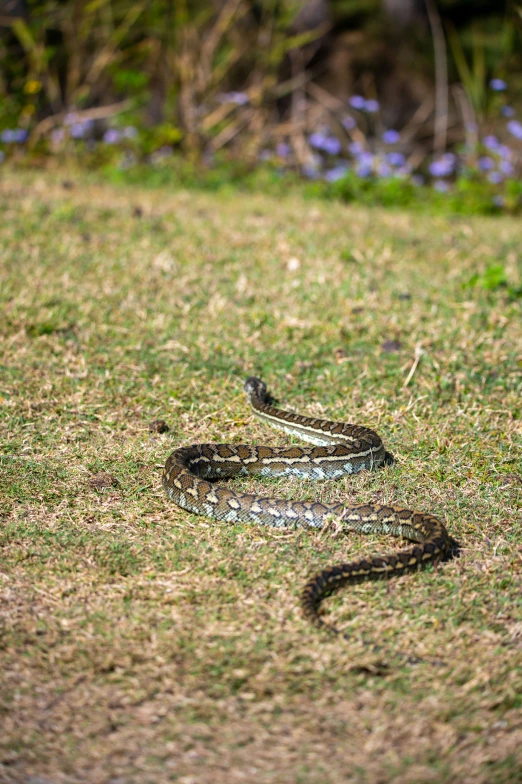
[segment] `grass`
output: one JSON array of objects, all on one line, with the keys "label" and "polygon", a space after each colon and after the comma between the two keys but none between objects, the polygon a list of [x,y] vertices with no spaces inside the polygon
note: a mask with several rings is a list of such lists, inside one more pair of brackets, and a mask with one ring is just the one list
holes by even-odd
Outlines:
[{"label": "grass", "polygon": [[[520,286],[520,227],[516,219],[430,216],[304,200],[294,193],[286,198],[107,185],[92,178],[4,170],[1,184],[1,492],[2,504],[1,771],[5,781],[96,782],[365,782],[512,782],[522,777],[521,658],[521,300],[509,295]],[[336,532],[272,531],[250,526],[229,526],[186,514],[166,500],[160,485],[161,467],[176,445],[201,441],[282,442],[250,415],[242,390],[243,380],[252,373],[263,377],[279,401],[302,412],[375,426],[399,461],[391,468],[332,483],[238,481],[239,485],[289,497],[392,502],[431,511],[443,518],[462,548],[460,557],[420,573],[343,592],[323,603],[326,615],[351,634],[348,640],[328,638],[308,626],[299,613],[299,593],[308,575],[328,564],[401,546],[395,539],[345,537]],[[501,263],[510,287],[469,285]],[[162,435],[148,429],[159,418],[171,428]]]}]

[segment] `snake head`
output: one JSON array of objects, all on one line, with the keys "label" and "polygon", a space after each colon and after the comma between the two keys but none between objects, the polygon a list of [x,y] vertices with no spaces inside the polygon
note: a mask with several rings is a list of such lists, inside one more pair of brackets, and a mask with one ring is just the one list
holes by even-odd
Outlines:
[{"label": "snake head", "polygon": [[262,402],[265,401],[267,394],[267,388],[264,382],[260,379],[256,377],[249,377],[244,384],[244,390],[250,400],[255,398]]}]

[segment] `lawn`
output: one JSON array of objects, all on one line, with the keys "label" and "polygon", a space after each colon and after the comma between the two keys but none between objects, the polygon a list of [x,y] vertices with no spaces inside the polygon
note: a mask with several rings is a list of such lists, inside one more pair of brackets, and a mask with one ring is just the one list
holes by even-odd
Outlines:
[{"label": "lawn", "polygon": [[[0,182],[1,430],[1,525],[0,781],[45,784],[200,784],[229,782],[502,784],[522,780],[522,426],[522,310],[520,297],[522,227],[518,219],[433,216],[303,199],[297,192],[277,200],[262,194],[112,186],[86,175],[4,171]],[[262,425],[250,412],[242,388],[248,375],[260,375],[283,406],[306,414],[367,425],[377,430],[397,462],[388,468],[329,483],[239,479],[234,486],[283,497],[393,503],[439,515],[461,547],[458,557],[420,572],[344,590],[323,603],[324,615],[347,634],[337,638],[317,631],[300,616],[299,595],[308,577],[326,565],[400,548],[398,539],[346,536],[335,528],[316,532],[224,524],[188,514],[169,502],[161,487],[161,469],[174,447],[195,442],[284,443],[286,437]],[[155,420],[165,420],[170,430],[158,433]]]}]

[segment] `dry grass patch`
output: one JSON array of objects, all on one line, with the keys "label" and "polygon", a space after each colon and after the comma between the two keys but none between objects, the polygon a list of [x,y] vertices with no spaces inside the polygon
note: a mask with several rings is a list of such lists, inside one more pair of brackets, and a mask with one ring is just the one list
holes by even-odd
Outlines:
[{"label": "dry grass patch", "polygon": [[[299,200],[162,191],[119,190],[81,178],[67,191],[54,176],[6,173],[0,185],[1,227],[1,508],[2,522],[1,773],[6,782],[141,784],[145,782],[449,782],[501,784],[522,779],[521,428],[522,322],[520,300],[464,284],[499,259],[514,285],[520,282],[520,228],[516,220],[426,217]],[[350,634],[349,640],[328,639],[307,626],[299,614],[298,595],[308,575],[330,563],[399,546],[394,540],[348,538],[332,530],[312,533],[229,526],[186,514],[168,502],[160,487],[161,465],[176,445],[199,441],[282,442],[250,416],[242,390],[243,378],[253,373],[264,378],[279,401],[300,411],[375,426],[398,461],[392,468],[334,483],[237,482],[281,497],[390,501],[439,514],[462,547],[460,557],[423,573],[358,587],[325,601],[325,611]],[[150,424],[165,420],[169,431]]]}]

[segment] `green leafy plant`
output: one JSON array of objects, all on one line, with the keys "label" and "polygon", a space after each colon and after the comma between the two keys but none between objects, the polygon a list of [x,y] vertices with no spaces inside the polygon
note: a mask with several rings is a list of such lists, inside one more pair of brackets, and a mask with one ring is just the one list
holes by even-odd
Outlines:
[{"label": "green leafy plant", "polygon": [[505,290],[510,298],[514,299],[522,297],[522,286],[517,287],[509,283],[507,275],[504,266],[499,263],[494,263],[487,266],[483,273],[476,273],[470,277],[463,287],[468,288],[479,287],[486,291],[495,292],[501,290]]}]

